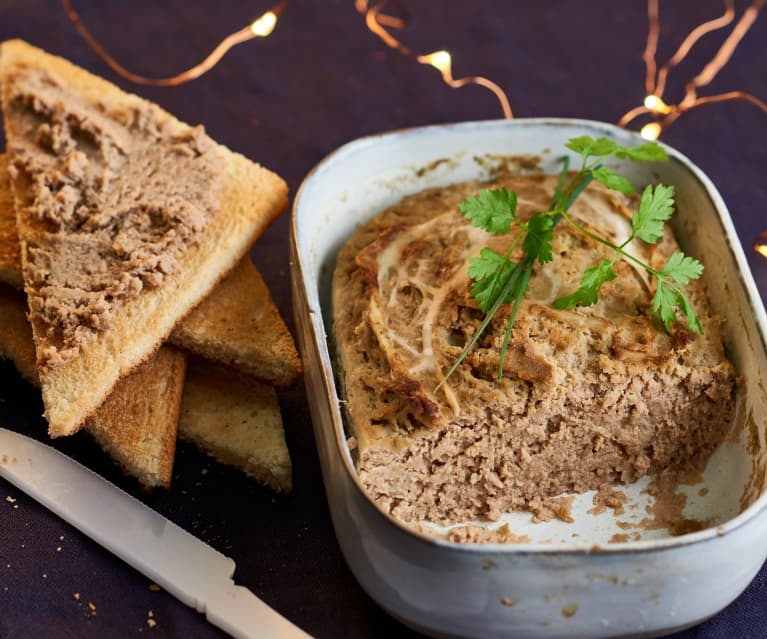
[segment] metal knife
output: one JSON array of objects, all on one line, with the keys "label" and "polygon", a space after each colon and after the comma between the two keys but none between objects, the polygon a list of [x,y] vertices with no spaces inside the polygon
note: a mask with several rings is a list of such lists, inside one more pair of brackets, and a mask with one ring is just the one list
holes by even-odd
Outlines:
[{"label": "metal knife", "polygon": [[0,475],[172,594],[185,604],[205,613],[208,621],[237,639],[267,638],[272,639],[311,639],[309,635],[280,615],[246,588],[233,584],[235,562],[179,527],[81,464],[47,445],[0,427]]}]

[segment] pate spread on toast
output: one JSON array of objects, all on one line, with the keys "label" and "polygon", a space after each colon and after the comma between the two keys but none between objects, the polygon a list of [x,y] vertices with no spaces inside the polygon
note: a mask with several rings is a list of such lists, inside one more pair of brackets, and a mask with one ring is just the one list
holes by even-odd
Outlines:
[{"label": "pate spread on toast", "polygon": [[[223,279],[204,300],[179,322],[169,337],[170,342],[200,356],[253,376],[265,383],[284,388],[295,383],[301,373],[301,365],[292,336],[273,301],[264,280],[249,258],[245,257],[232,272]],[[8,154],[0,154],[0,281],[18,288],[23,288],[21,257],[10,179],[7,173]]]},{"label": "pate spread on toast", "polygon": [[[134,477],[146,488],[170,487],[183,389],[186,358],[181,350],[164,345],[147,361],[117,383],[105,401],[86,421],[83,427],[126,473]],[[24,294],[0,284],[0,357],[10,359],[24,378],[34,385],[39,386],[34,345],[31,328],[26,319],[26,305]]]},{"label": "pate spread on toast", "polygon": [[116,382],[150,356],[168,336],[176,323],[207,295],[234,266],[286,204],[286,187],[281,178],[210,140],[201,128],[181,123],[160,108],[54,56],[19,41],[7,41],[0,48],[0,78],[23,269],[44,403],[51,436],[73,433],[102,402]]}]

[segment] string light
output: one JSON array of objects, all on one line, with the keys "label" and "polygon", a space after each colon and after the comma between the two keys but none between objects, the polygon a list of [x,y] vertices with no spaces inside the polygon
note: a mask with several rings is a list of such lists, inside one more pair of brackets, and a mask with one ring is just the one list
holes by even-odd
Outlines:
[{"label": "string light", "polygon": [[486,88],[495,95],[500,105],[504,118],[511,120],[513,116],[507,96],[498,84],[482,76],[471,76],[455,79],[452,74],[452,57],[448,51],[442,50],[423,55],[418,55],[392,35],[388,28],[402,29],[405,25],[404,19],[383,12],[384,7],[388,4],[390,0],[382,0],[370,8],[368,0],[355,0],[355,9],[364,16],[367,27],[390,48],[425,65],[429,65],[439,71],[445,84],[452,88],[460,88],[472,84]]},{"label": "string light", "polygon": [[767,257],[767,230],[761,232],[754,243],[754,248],[758,253],[764,257]]},{"label": "string light", "polygon": [[203,61],[181,73],[171,77],[161,78],[152,78],[136,74],[128,70],[117,62],[105,49],[81,21],[70,0],[62,0],[62,5],[68,17],[84,40],[97,55],[116,73],[122,77],[132,82],[143,85],[165,87],[181,85],[199,77],[213,68],[230,49],[236,45],[258,37],[265,38],[272,33],[282,12],[287,4],[287,0],[282,0],[274,7],[267,11],[249,25],[225,37]]},{"label": "string light", "polygon": [[710,96],[698,97],[698,89],[707,86],[728,62],[736,49],[755,21],[767,0],[754,0],[746,10],[714,56],[696,76],[686,84],[684,98],[677,104],[667,104],[662,97],[664,92],[669,71],[683,60],[699,40],[708,33],[731,24],[735,16],[734,0],[725,0],[725,11],[720,17],[704,22],[691,31],[671,58],[658,71],[656,60],[659,26],[658,0],[648,0],[648,35],[643,57],[646,67],[646,77],[645,81],[646,95],[643,105],[630,110],[621,117],[617,125],[625,127],[641,114],[652,114],[653,120],[641,129],[640,134],[646,139],[655,140],[684,113],[702,105],[735,100],[747,101],[767,113],[767,103],[748,93],[741,91],[732,91]]}]

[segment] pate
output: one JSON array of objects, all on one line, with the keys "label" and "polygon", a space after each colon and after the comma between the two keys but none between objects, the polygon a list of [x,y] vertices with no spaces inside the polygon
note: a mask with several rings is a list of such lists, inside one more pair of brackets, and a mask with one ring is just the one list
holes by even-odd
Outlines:
[{"label": "pate", "polygon": [[10,169],[23,189],[16,194],[27,218],[38,226],[40,243],[28,239],[24,266],[29,307],[42,321],[48,341],[38,352],[39,364],[53,368],[77,354],[82,345],[109,326],[115,306],[139,294],[143,288],[155,288],[177,270],[178,259],[186,247],[193,245],[217,206],[215,195],[220,173],[216,147],[200,127],[173,130],[159,108],[147,102],[118,111],[95,105],[65,90],[54,74],[46,70],[26,69],[12,79],[13,94],[6,97],[12,114],[22,130],[10,150],[15,159]]},{"label": "pate", "polygon": [[[552,301],[576,289],[581,272],[609,255],[608,250],[561,225],[554,236],[554,264],[537,266],[517,317],[501,381],[496,380],[500,349],[510,309],[502,307],[467,359],[438,391],[434,389],[473,335],[483,316],[471,294],[466,262],[487,245],[503,255],[511,239],[491,236],[473,226],[458,212],[457,203],[488,184],[471,182],[430,190],[408,197],[358,229],[339,252],[333,285],[334,330],[356,462],[361,483],[381,508],[406,522],[427,520],[444,525],[475,519],[496,520],[506,511],[538,508],[542,501],[565,492],[581,492],[634,481],[647,473],[701,466],[724,436],[732,420],[734,372],[723,351],[718,322],[709,311],[702,285],[695,283],[688,290],[705,332],[695,337],[679,323],[667,334],[651,318],[652,285],[645,273],[620,260],[615,266],[619,278],[604,285],[597,305],[570,311],[553,309]],[[630,235],[631,199],[592,183],[569,212],[585,228],[605,233],[618,245]],[[557,176],[521,175],[501,177],[492,187],[504,186],[517,192],[521,219],[547,208],[556,185]],[[656,269],[678,248],[669,231],[657,246],[635,240],[626,248]]]}]

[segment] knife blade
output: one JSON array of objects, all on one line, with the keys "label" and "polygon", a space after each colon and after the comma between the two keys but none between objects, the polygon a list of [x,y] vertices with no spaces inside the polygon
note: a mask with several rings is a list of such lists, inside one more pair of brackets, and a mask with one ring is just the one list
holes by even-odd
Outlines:
[{"label": "knife blade", "polygon": [[209,622],[238,639],[266,638],[285,639],[311,639],[309,635],[276,612],[247,589],[234,583],[235,562],[206,544],[78,462],[42,442],[0,427],[0,475],[166,590],[185,604],[204,614]]}]

